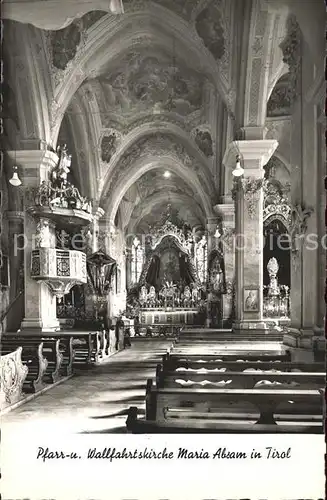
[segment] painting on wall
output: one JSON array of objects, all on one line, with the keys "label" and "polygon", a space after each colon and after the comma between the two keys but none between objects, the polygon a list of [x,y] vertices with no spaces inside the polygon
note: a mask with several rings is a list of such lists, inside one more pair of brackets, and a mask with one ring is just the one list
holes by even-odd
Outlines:
[{"label": "painting on wall", "polygon": [[259,288],[257,287],[253,287],[249,286],[244,288],[243,297],[244,303],[244,307],[243,305],[244,312],[258,312],[259,310]]}]

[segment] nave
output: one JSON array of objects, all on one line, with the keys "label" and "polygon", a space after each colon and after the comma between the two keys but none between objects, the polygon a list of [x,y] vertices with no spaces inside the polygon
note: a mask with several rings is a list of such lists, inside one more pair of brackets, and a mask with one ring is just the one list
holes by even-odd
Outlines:
[{"label": "nave", "polygon": [[[295,432],[322,433],[321,408],[322,395],[320,391],[323,387],[325,376],[323,363],[314,361],[312,352],[301,349],[288,348],[272,337],[267,336],[267,340],[247,341],[243,338],[231,340],[229,332],[220,330],[192,329],[182,331],[178,339],[132,339],[132,346],[119,352],[102,362],[76,369],[73,376],[2,417],[3,430],[15,431],[15,435],[27,435],[31,431],[70,434],[143,433],[208,432],[208,428],[216,432],[261,432],[259,423],[264,424],[262,432],[276,432],[276,421],[278,426],[282,417],[268,417],[269,430],[265,421],[268,412],[260,414],[260,406],[265,402],[267,389],[271,394],[269,399],[286,403],[286,431],[293,432],[291,426],[297,426]],[[159,392],[171,391],[162,404],[164,408],[164,419],[158,409]],[[210,400],[218,396],[219,411],[210,409]],[[295,410],[290,405],[302,391],[303,396]],[[202,399],[203,410],[198,410],[201,403],[201,392],[206,391]],[[229,398],[229,387],[236,392]],[[153,396],[156,391],[157,399],[153,406]],[[134,420],[136,407],[138,420]],[[269,385],[262,386],[263,380]]]}]

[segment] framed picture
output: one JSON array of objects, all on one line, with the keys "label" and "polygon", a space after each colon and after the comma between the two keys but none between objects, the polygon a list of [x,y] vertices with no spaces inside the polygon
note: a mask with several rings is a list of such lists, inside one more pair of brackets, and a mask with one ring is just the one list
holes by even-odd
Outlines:
[{"label": "framed picture", "polygon": [[243,308],[244,312],[258,312],[260,304],[259,303],[259,289],[258,287],[250,286],[246,286],[248,287],[244,287],[243,296]]}]

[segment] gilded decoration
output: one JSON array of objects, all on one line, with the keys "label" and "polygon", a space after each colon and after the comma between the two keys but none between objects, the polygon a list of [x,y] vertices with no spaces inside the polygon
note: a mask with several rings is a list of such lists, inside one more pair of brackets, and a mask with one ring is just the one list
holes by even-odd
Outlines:
[{"label": "gilded decoration", "polygon": [[244,198],[247,203],[248,216],[252,219],[255,217],[257,210],[257,204],[260,197],[260,192],[262,188],[264,183],[264,179],[257,179],[249,177],[241,178],[241,184],[244,194]]},{"label": "gilded decoration", "polygon": [[270,219],[280,219],[288,229],[291,224],[291,214],[292,210],[291,205],[287,196],[290,189],[290,185],[283,186],[277,181],[269,180],[265,180],[264,185],[264,198],[263,219],[264,223]]},{"label": "gilded decoration", "polygon": [[[71,155],[68,154],[66,146],[58,147],[57,152],[59,156],[58,165],[50,172],[50,181],[43,181],[37,190],[32,189],[26,193],[29,197],[34,197],[34,205],[40,207],[48,207],[52,209],[58,208],[62,208],[66,209],[70,208],[84,211],[90,215],[92,212],[92,204],[90,200],[85,197],[82,197],[77,188],[68,180],[69,178],[71,163]],[[31,203],[31,199],[26,199],[27,203]]]}]

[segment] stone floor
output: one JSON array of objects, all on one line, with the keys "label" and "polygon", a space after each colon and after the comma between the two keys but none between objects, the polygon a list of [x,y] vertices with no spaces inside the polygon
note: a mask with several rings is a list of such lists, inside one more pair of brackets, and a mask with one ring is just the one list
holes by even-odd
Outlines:
[{"label": "stone floor", "polygon": [[120,433],[125,432],[125,421],[128,408],[133,405],[140,407],[141,413],[145,411],[145,390],[146,380],[155,375],[155,367],[162,356],[172,344],[171,340],[156,341],[146,340],[138,340],[132,347],[116,354],[104,363],[86,370],[81,371],[68,380],[1,417],[1,423],[2,431],[18,434],[50,432],[55,433],[92,433],[96,434],[105,433]]}]

